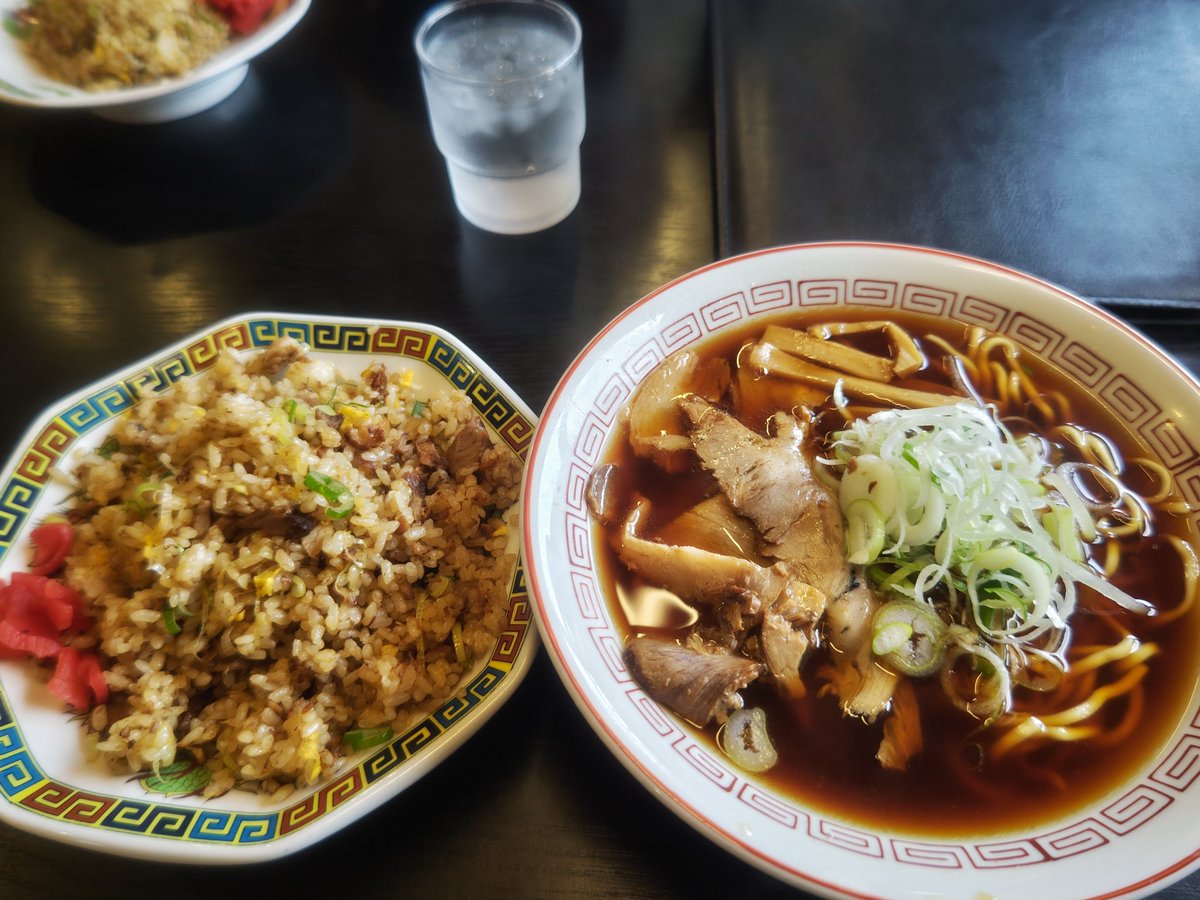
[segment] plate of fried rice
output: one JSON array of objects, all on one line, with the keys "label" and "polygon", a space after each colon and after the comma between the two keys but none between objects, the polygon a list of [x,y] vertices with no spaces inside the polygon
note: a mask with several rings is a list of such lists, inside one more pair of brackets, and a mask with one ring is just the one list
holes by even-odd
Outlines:
[{"label": "plate of fried rice", "polygon": [[306,15],[312,0],[0,0],[0,101],[28,107],[90,110],[110,120],[134,123],[164,122],[186,117],[208,109],[234,92],[246,78],[250,61],[282,39]]},{"label": "plate of fried rice", "polygon": [[333,832],[403,790],[467,740],[517,688],[538,645],[524,585],[516,519],[524,463],[536,421],[531,411],[482,360],[446,331],[424,324],[260,313],[219,323],[51,405],[24,434],[0,478],[0,820],[40,835],[125,855],[187,862],[248,863],[299,850]]}]

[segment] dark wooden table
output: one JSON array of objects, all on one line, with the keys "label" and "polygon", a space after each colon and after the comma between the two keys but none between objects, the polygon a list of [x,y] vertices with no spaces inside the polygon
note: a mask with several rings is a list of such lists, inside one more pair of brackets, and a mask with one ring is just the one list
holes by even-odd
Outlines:
[{"label": "dark wooden table", "polygon": [[[726,253],[768,243],[851,237],[935,241],[1020,266],[1028,261],[1005,242],[954,245],[952,222],[942,232],[908,226],[892,207],[840,206],[838,184],[809,179],[799,217],[776,173],[774,210],[745,202],[771,116],[742,120],[735,114],[779,77],[743,54],[784,14],[809,48],[820,43],[805,21],[839,24],[846,42],[869,4],[752,4],[743,33],[729,30],[738,13],[728,4],[677,0],[576,2],[583,23],[588,112],[581,204],[565,223],[535,236],[499,237],[468,226],[454,211],[440,158],[429,135],[410,37],[424,4],[387,0],[320,0],[297,31],[253,65],[250,81],[226,103],[191,119],[157,126],[117,126],[86,115],[0,109],[0,293],[5,337],[0,369],[7,396],[0,418],[0,444],[10,448],[36,413],[54,399],[220,318],[250,309],[416,319],[446,327],[483,356],[537,411],[576,352],[614,314],[655,286]],[[793,892],[717,848],[677,820],[615,761],[579,715],[543,653],[520,690],[464,748],[417,785],[358,823],[297,856],[247,868],[178,867],[116,858],[39,839],[0,825],[0,897],[267,896],[597,897],[781,896]],[[1189,281],[1164,303],[1119,308],[1181,355],[1194,354],[1198,318]],[[833,87],[859,76],[852,58],[829,53],[812,62],[819,103],[836,103]],[[812,99],[774,99],[783,117],[812,114]],[[942,11],[926,2],[910,41]],[[1168,890],[1178,897],[1200,894],[1200,878]],[[839,165],[856,166],[853,141],[843,139]],[[1200,204],[1191,193],[1177,199],[1198,217]],[[866,89],[839,102],[868,102]]]}]

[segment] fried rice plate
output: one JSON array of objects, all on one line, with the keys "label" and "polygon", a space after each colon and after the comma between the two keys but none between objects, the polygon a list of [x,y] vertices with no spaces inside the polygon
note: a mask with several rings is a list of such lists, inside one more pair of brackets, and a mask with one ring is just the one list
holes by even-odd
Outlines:
[{"label": "fried rice plate", "polygon": [[486,655],[505,621],[514,561],[506,515],[519,493],[520,462],[508,448],[494,442],[465,395],[420,392],[411,373],[372,364],[352,383],[286,338],[244,364],[226,353],[208,370],[140,403],[119,420],[108,439],[77,465],[79,496],[70,514],[76,533],[64,579],[86,597],[96,624],[75,644],[100,652],[111,697],[91,711],[87,724],[96,752],[123,771],[157,770],[177,760],[194,760],[213,772],[203,792],[213,797],[239,785],[281,795],[333,773],[363,737],[416,721],[453,694],[474,660]]}]

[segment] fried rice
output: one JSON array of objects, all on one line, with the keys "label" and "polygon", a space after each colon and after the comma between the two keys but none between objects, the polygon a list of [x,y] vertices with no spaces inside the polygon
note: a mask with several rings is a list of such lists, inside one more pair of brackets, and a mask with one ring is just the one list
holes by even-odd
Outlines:
[{"label": "fried rice", "polygon": [[33,0],[26,14],[31,26],[27,43],[28,54],[51,76],[90,90],[103,90],[152,82],[181,75],[198,66],[229,43],[229,26],[219,15],[195,0]]},{"label": "fried rice", "polygon": [[111,696],[88,719],[96,752],[123,771],[157,770],[179,759],[191,760],[212,770],[204,794],[217,796],[237,784],[277,794],[315,782],[336,770],[359,734],[404,728],[453,694],[474,660],[488,653],[505,620],[514,561],[505,515],[519,496],[520,460],[495,441],[462,393],[427,394],[414,387],[414,373],[372,364],[353,383],[288,339],[243,364],[227,353],[206,371],[140,403],[120,419],[108,439],[79,462],[74,543],[64,578],[88,599],[95,626],[76,643],[100,652]]}]

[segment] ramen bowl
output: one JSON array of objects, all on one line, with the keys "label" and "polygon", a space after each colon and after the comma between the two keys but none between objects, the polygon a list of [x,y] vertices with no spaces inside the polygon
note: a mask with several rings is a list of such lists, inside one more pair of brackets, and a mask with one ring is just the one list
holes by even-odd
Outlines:
[{"label": "ramen bowl", "polygon": [[594,730],[628,771],[682,820],[730,852],[783,881],[824,896],[944,897],[949,898],[1138,896],[1158,890],[1200,865],[1200,837],[1192,825],[1200,811],[1200,710],[1195,653],[1175,669],[1181,686],[1161,736],[1118,779],[1074,806],[1030,815],[1004,828],[914,829],[884,812],[866,819],[830,809],[803,792],[733,766],[706,735],[652,699],[626,667],[626,631],[606,557],[607,536],[589,513],[586,497],[589,474],[611,455],[622,433],[624,411],[638,384],[666,357],[685,346],[701,348],[745,329],[795,316],[896,319],[918,314],[984,328],[1016,343],[1107,409],[1174,478],[1193,547],[1200,511],[1200,386],[1177,362],[1121,321],[1061,288],[1009,268],[943,251],[897,245],[834,243],[775,248],[724,260],[681,277],[630,306],[589,343],[565,373],[544,410],[527,469],[522,521],[528,581],[539,628],[563,683]]}]

